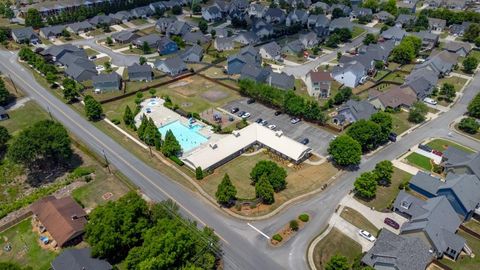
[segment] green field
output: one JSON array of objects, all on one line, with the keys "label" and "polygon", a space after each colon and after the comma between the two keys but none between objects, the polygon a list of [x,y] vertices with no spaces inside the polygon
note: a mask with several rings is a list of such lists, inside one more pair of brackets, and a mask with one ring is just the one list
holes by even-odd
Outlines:
[{"label": "green field", "polygon": [[429,172],[432,170],[432,166],[431,161],[430,159],[420,154],[414,152],[412,153],[406,157],[406,159],[408,162],[408,163],[421,169],[423,169]]},{"label": "green field", "polygon": [[5,120],[0,123],[0,125],[6,127],[8,131],[12,134],[14,134],[38,121],[47,119],[49,116],[47,112],[46,112],[38,105],[33,101],[28,101],[21,107],[15,110],[9,112],[10,119]]},{"label": "green field", "polygon": [[341,213],[340,216],[347,221],[358,228],[369,232],[374,235],[378,235],[379,229],[375,226],[366,218],[359,212],[349,207],[345,207]]},{"label": "green field", "polygon": [[435,139],[428,143],[427,144],[427,145],[436,150],[444,152],[449,146],[459,149],[468,153],[476,153],[473,150],[457,143],[448,140],[440,139]]},{"label": "green field", "polygon": [[[10,261],[15,262],[25,267],[26,266],[32,267],[32,269],[45,270],[50,269],[50,264],[56,255],[55,253],[41,248],[38,234],[32,231],[31,219],[27,218],[18,224],[5,231],[0,234],[1,249],[0,250],[0,261]],[[7,243],[11,243],[12,250],[6,253],[3,248]]]},{"label": "green field", "polygon": [[339,254],[347,257],[351,264],[355,258],[361,255],[362,252],[361,245],[356,242],[335,228],[333,228],[314,248],[313,257],[315,265],[319,269],[325,269],[326,264],[333,255]]}]

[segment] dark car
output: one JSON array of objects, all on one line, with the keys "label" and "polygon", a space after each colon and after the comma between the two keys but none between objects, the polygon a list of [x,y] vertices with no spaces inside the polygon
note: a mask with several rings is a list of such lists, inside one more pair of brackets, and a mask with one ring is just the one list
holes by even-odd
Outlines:
[{"label": "dark car", "polygon": [[443,153],[440,151],[434,149],[432,152],[434,154],[441,157],[442,155],[443,157]]},{"label": "dark car", "polygon": [[387,217],[387,218],[384,219],[384,223],[394,228],[395,229],[399,229],[400,225],[395,221],[392,219]]},{"label": "dark car", "polygon": [[432,152],[433,149],[427,145],[421,144],[420,145],[419,143],[418,148],[427,152]]},{"label": "dark car", "polygon": [[300,142],[305,145],[309,143],[309,139],[307,138],[305,138]]},{"label": "dark car", "polygon": [[237,114],[240,118],[241,117],[247,112],[244,111],[242,111]]},{"label": "dark car", "polygon": [[397,134],[392,132],[392,133],[389,134],[388,139],[393,142],[396,142],[397,138]]},{"label": "dark car", "polygon": [[262,118],[258,118],[255,122],[260,124],[263,120]]},{"label": "dark car", "polygon": [[255,100],[251,98],[252,99],[248,99],[247,102],[247,104],[250,104],[255,103]]},{"label": "dark car", "polygon": [[283,113],[281,111],[277,111],[273,114],[276,116],[278,116],[279,115]]},{"label": "dark car", "polygon": [[229,111],[233,114],[239,111],[239,108],[237,107],[235,107],[233,108]]}]

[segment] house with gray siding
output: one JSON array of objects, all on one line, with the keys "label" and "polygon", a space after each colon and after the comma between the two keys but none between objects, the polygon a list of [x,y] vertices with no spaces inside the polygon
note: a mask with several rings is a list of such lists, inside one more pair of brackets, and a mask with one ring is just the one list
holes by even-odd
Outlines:
[{"label": "house with gray siding", "polygon": [[93,78],[93,88],[97,91],[102,92],[113,91],[117,91],[121,89],[122,81],[121,77],[115,72],[108,74],[100,74],[94,77]]},{"label": "house with gray siding", "polygon": [[180,57],[176,56],[163,60],[157,60],[154,64],[155,68],[173,77],[177,76],[187,71],[188,69],[186,65]]},{"label": "house with gray siding", "polygon": [[132,64],[134,65],[128,66],[127,70],[128,74],[128,77],[130,81],[152,81],[153,79],[153,71],[151,66],[147,64],[145,64],[141,65],[137,63]]}]

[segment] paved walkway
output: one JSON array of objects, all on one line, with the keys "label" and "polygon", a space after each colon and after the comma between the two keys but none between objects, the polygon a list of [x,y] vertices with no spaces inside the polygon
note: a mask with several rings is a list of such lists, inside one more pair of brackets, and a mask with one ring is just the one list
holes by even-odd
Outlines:
[{"label": "paved walkway", "polygon": [[393,166],[404,171],[405,171],[410,174],[415,175],[421,170],[415,167],[410,165],[403,162],[398,159],[396,159],[392,161]]}]

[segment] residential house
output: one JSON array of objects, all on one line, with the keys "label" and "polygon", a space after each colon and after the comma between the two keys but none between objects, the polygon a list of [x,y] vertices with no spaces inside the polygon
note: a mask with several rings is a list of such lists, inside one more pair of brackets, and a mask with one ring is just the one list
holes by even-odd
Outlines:
[{"label": "residential house", "polygon": [[260,66],[261,62],[261,57],[257,50],[251,46],[249,46],[244,48],[237,54],[229,56],[227,60],[227,74],[241,74],[242,70],[245,65],[254,66]]},{"label": "residential house", "polygon": [[138,18],[146,18],[153,15],[154,14],[154,10],[153,10],[148,6],[141,6],[143,7],[138,7],[133,9],[130,11],[133,16],[133,17]]},{"label": "residential house", "polygon": [[154,2],[149,4],[149,8],[154,12],[154,14],[159,12],[161,11],[165,11],[167,9],[163,2],[159,1],[161,2]]},{"label": "residential house", "polygon": [[186,65],[183,61],[179,56],[175,56],[164,60],[157,60],[154,64],[155,68],[169,75],[170,76],[175,77],[187,71],[188,69]]},{"label": "residential house", "polygon": [[329,31],[331,32],[335,30],[336,29],[346,28],[350,30],[354,29],[353,28],[353,24],[348,17],[341,17],[332,20],[329,25]]},{"label": "residential house", "polygon": [[293,9],[288,15],[285,22],[287,27],[298,24],[303,25],[305,25],[307,22],[308,18],[308,14],[305,10],[299,9]]},{"label": "residential house", "polygon": [[451,25],[449,30],[451,35],[458,36],[463,36],[463,35],[470,25],[472,23],[468,22],[465,22],[465,21],[461,23],[463,24],[453,24]]},{"label": "residential house", "polygon": [[448,147],[443,156],[442,164],[447,172],[451,172],[457,174],[470,174],[474,175],[480,179],[480,153],[472,154],[461,150],[454,147]]},{"label": "residential house", "polygon": [[168,28],[177,21],[176,18],[168,17],[162,17],[158,19],[155,25],[156,32],[157,31],[161,33],[166,33]]},{"label": "residential house", "polygon": [[94,88],[96,92],[100,92],[115,91],[120,90],[122,85],[122,79],[120,75],[119,75],[115,72],[108,74],[100,74],[92,78],[93,82],[93,88]]},{"label": "residential house", "polygon": [[210,36],[208,36],[199,31],[195,31],[197,32],[188,32],[183,36],[183,40],[184,40],[186,44],[193,45],[202,45],[207,43],[211,40]]},{"label": "residential house", "polygon": [[385,11],[381,11],[375,14],[372,16],[380,22],[385,22],[396,19],[395,18],[395,16]]},{"label": "residential house", "polygon": [[372,16],[373,14],[372,10],[369,8],[363,8],[356,6],[355,5],[352,9],[352,13],[351,11],[350,16],[353,19],[360,18],[358,17],[363,17]]},{"label": "residential house", "polygon": [[71,32],[77,34],[82,34],[87,32],[93,29],[94,27],[87,21],[83,21],[81,22],[77,22],[69,24],[68,24],[66,29]]},{"label": "residential house", "polygon": [[178,47],[177,43],[171,40],[171,39],[167,37],[163,37],[158,41],[157,46],[157,51],[158,51],[160,55],[166,55],[174,53],[177,51],[178,51]]},{"label": "residential house", "polygon": [[439,33],[443,31],[445,29],[446,25],[446,20],[434,18],[428,18],[428,22],[429,26],[428,30]]},{"label": "residential house", "polygon": [[444,0],[428,0],[427,3],[429,8],[439,8],[444,4]]},{"label": "residential house", "polygon": [[267,22],[273,24],[280,24],[284,22],[286,18],[285,12],[282,9],[278,8],[268,8],[265,12],[263,17],[266,21]]},{"label": "residential house", "polygon": [[40,41],[38,36],[34,31],[32,27],[23,27],[25,28],[21,28],[13,29],[11,30],[11,34],[14,41],[18,43],[27,43],[36,42]]},{"label": "residential house", "polygon": [[327,4],[323,2],[317,2],[315,3],[314,3],[310,6],[309,10],[312,11],[316,10],[317,8],[321,8],[323,10],[323,14],[329,13],[327,12],[330,10],[330,6]]},{"label": "residential house", "polygon": [[414,70],[419,70],[426,69],[434,71],[438,77],[442,77],[448,75],[453,69],[458,62],[459,55],[446,51],[441,51],[437,53],[430,55],[425,62],[422,63],[415,66]]},{"label": "residential house", "polygon": [[444,50],[449,51],[447,52],[453,53],[460,56],[460,57],[464,57],[469,54],[473,47],[470,43],[463,42],[449,41],[451,42],[447,42],[444,46]]},{"label": "residential house", "polygon": [[[310,0],[284,0],[287,5],[293,8],[307,8],[307,9],[312,6],[312,1]],[[275,3],[280,6],[281,0],[275,0]]]},{"label": "residential house", "polygon": [[329,29],[330,21],[325,15],[321,14],[319,15],[310,15],[308,20],[307,23],[308,28],[313,30],[317,35],[319,37],[323,39],[329,34]]},{"label": "residential house", "polygon": [[221,37],[219,38],[229,37],[229,31],[232,31],[223,27],[216,27],[212,29],[216,31],[216,33],[215,37]]},{"label": "residential house", "polygon": [[471,218],[480,205],[480,179],[474,175],[464,174],[458,174],[449,173],[444,181],[429,174],[420,171],[412,178],[409,184],[411,189],[429,198],[444,196],[448,199],[453,208],[462,219],[467,220]]},{"label": "residential house", "polygon": [[346,5],[342,4],[332,4],[330,8],[329,13],[332,14],[333,10],[338,9],[342,10],[344,17],[348,17],[349,15],[352,11],[350,7]]},{"label": "residential house", "polygon": [[401,1],[397,1],[397,7],[400,8],[407,10],[408,10],[413,14],[415,14],[416,10],[416,6],[419,0],[403,0]]},{"label": "residential house", "polygon": [[191,31],[193,27],[189,24],[185,22],[176,20],[176,21],[171,24],[170,25],[166,31],[167,34],[170,35],[183,36],[187,33]]},{"label": "residential house", "polygon": [[382,92],[375,90],[369,90],[369,100],[371,104],[375,106],[375,108],[382,110],[389,108],[394,109],[398,109],[402,108],[409,109],[417,100],[417,96],[414,90],[408,86],[397,86],[386,92]]},{"label": "residential house", "polygon": [[49,26],[41,28],[40,28],[39,32],[40,36],[46,39],[51,39],[56,38],[62,35],[63,32],[66,28],[66,26],[62,25],[57,25],[53,26]]},{"label": "residential house", "polygon": [[151,48],[157,48],[158,45],[162,38],[160,35],[156,34],[150,34],[148,35],[142,36],[136,39],[131,43],[139,48],[140,48],[146,43]]},{"label": "residential house", "polygon": [[445,0],[445,6],[447,9],[456,10],[462,10],[466,9],[467,5],[467,1],[465,0]]},{"label": "residential house", "polygon": [[68,53],[79,56],[84,58],[88,57],[86,53],[83,49],[70,44],[65,44],[61,45],[53,45],[42,51],[40,53],[46,60],[50,62],[51,61],[57,64],[65,65],[65,63],[62,63],[58,61],[63,57],[61,56],[63,56]]},{"label": "residential house", "polygon": [[111,270],[114,268],[105,260],[99,259],[91,257],[91,248],[82,248],[80,249],[66,249],[52,261],[51,266],[51,270],[63,270],[67,269],[72,270],[85,270],[89,269],[102,270]]},{"label": "residential house", "polygon": [[419,100],[422,100],[430,95],[436,86],[438,82],[438,75],[436,72],[429,69],[419,69],[411,73],[405,78],[405,84],[401,87],[409,87],[414,90]]},{"label": "residential house", "polygon": [[274,41],[271,42],[261,46],[259,50],[259,52],[262,58],[264,59],[275,60],[280,58],[281,56],[281,47]]},{"label": "residential house", "polygon": [[250,17],[257,18],[261,18],[263,17],[265,12],[268,8],[267,6],[257,3],[251,3],[248,9],[248,14]]},{"label": "residential house", "polygon": [[250,4],[248,0],[234,0],[236,1],[231,1],[229,6],[228,7],[230,12],[234,11],[238,11],[243,13],[246,12]]},{"label": "residential house", "polygon": [[202,60],[203,56],[203,48],[197,45],[193,45],[184,51],[180,56],[184,62],[199,62]]},{"label": "residential house", "polygon": [[62,248],[77,242],[84,232],[84,228],[87,223],[86,213],[78,203],[73,200],[70,196],[58,199],[53,196],[47,196],[31,204],[30,209],[34,216],[34,220],[38,221],[46,230],[56,242],[58,246]]},{"label": "residential house", "polygon": [[401,28],[397,27],[390,27],[390,28],[381,33],[380,36],[382,38],[385,40],[393,40],[397,46],[400,43],[407,34],[407,32]]},{"label": "residential house", "polygon": [[310,49],[318,45],[320,41],[316,33],[312,32],[308,32],[308,33],[301,34],[299,35],[299,39],[305,49]]},{"label": "residential house", "polygon": [[427,267],[433,259],[433,257],[429,250],[429,247],[418,237],[410,237],[396,234],[385,228],[381,230],[381,231],[372,248],[363,256],[362,261],[365,264],[375,269],[415,270],[425,270]]},{"label": "residential house", "polygon": [[106,25],[110,25],[118,23],[120,21],[118,21],[112,17],[107,15],[97,15],[89,20],[88,22],[92,25],[96,27],[100,27]]},{"label": "residential house", "polygon": [[125,30],[117,32],[116,32],[111,35],[111,39],[112,38],[114,42],[121,44],[127,44],[132,43],[132,42],[141,37],[134,31]]},{"label": "residential house", "polygon": [[3,106],[0,106],[0,121],[1,121],[9,119],[9,117],[8,113]]},{"label": "residential house", "polygon": [[416,16],[408,14],[400,14],[397,18],[395,22],[396,24],[395,26],[401,28],[408,24],[410,24],[415,23],[416,19]]},{"label": "residential house", "polygon": [[153,71],[151,66],[147,64],[140,65],[136,63],[132,64],[134,65],[128,66],[127,70],[129,81],[152,81],[153,79]]},{"label": "residential house", "polygon": [[422,40],[422,49],[425,50],[430,50],[432,49],[438,44],[439,40],[439,35],[425,31],[420,31],[418,32],[414,32],[413,35],[416,36]]},{"label": "residential house", "polygon": [[446,197],[442,196],[428,199],[427,201],[423,201],[401,190],[396,199],[393,206],[394,211],[410,219],[400,227],[400,234],[407,236],[418,237],[424,241],[436,258],[441,258],[444,254],[455,260],[462,251],[466,247],[466,242],[464,238],[456,234],[457,231],[462,222]]},{"label": "residential house", "polygon": [[119,12],[112,14],[110,14],[108,15],[117,21],[120,22],[128,22],[134,16],[128,11],[119,11]]},{"label": "residential house", "polygon": [[297,55],[301,53],[305,50],[304,46],[300,40],[296,39],[287,43],[282,49],[282,53],[294,55]]},{"label": "residential house", "polygon": [[270,72],[270,73],[266,80],[266,83],[270,85],[279,89],[288,90],[295,90],[295,77],[292,75],[287,75],[287,74],[283,72],[279,73],[274,72]]},{"label": "residential house", "polygon": [[233,40],[231,37],[216,37],[214,41],[214,47],[216,50],[221,52],[222,51],[232,50],[234,49],[234,45]]},{"label": "residential house", "polygon": [[215,5],[211,5],[211,6],[204,8],[202,8],[202,18],[209,22],[222,20],[223,18],[223,14],[219,7]]},{"label": "residential house", "polygon": [[248,79],[254,81],[258,83],[265,83],[270,74],[270,70],[267,69],[259,66],[249,65],[251,64],[247,64],[242,67],[242,69],[240,73],[240,79]]},{"label": "residential house", "polygon": [[316,98],[320,98],[324,99],[329,97],[331,92],[331,84],[333,80],[332,76],[331,76],[330,72],[324,71],[315,71],[311,70],[306,76],[305,81],[307,89],[309,95]]},{"label": "residential house", "polygon": [[364,82],[368,74],[368,69],[364,65],[357,61],[354,61],[342,66],[335,66],[332,72],[332,77],[338,82],[345,86],[353,88],[360,84]]},{"label": "residential house", "polygon": [[258,27],[253,29],[254,32],[256,36],[260,39],[265,39],[269,38],[274,34],[274,30],[272,26],[273,25],[267,24],[266,25],[262,25]]},{"label": "residential house", "polygon": [[339,126],[346,126],[359,120],[366,120],[370,119],[371,115],[377,112],[377,110],[372,104],[365,100],[360,101],[352,100],[348,100],[345,104],[338,108],[337,115],[333,116],[332,119],[333,123]]},{"label": "residential house", "polygon": [[98,74],[94,62],[90,61],[86,55],[87,54],[75,54],[67,52],[60,57],[57,61],[67,67],[64,71],[65,75],[79,82],[82,82],[92,80],[92,78]]},{"label": "residential house", "polygon": [[238,36],[233,37],[233,40],[244,45],[252,45],[256,44],[259,40],[258,36],[253,32],[251,31],[247,31],[249,32],[242,32],[237,35]]}]

